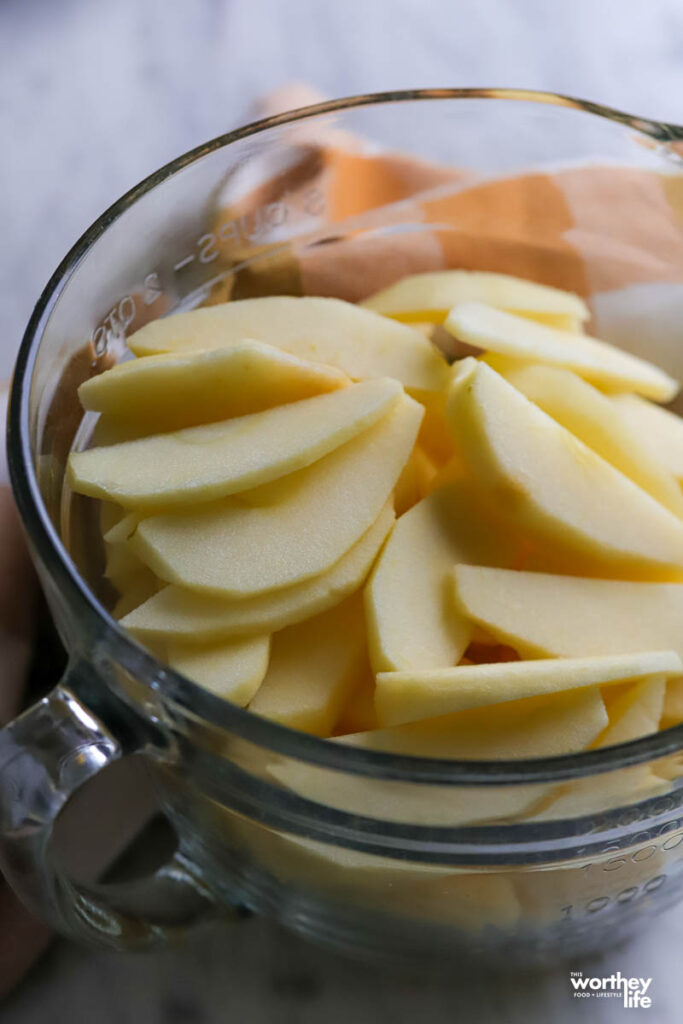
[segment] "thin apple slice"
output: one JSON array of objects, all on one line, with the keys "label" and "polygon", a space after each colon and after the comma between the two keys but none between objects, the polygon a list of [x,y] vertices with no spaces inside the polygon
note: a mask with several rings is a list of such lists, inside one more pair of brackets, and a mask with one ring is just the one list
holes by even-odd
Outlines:
[{"label": "thin apple slice", "polygon": [[154,433],[175,430],[257,412],[345,387],[349,382],[348,377],[337,369],[297,358],[276,347],[252,340],[241,340],[233,346],[209,351],[165,354],[121,363],[83,383],[78,392],[84,409],[99,412],[121,428],[132,425]]},{"label": "thin apple slice", "polygon": [[287,726],[320,736],[329,736],[350,694],[360,679],[366,655],[365,627],[361,596],[357,594],[318,616],[284,630],[273,637],[271,659],[266,677],[249,705],[251,711]]},{"label": "thin apple slice", "polygon": [[570,562],[576,574],[658,579],[683,579],[683,522],[548,416],[487,365],[469,357],[461,363],[454,374],[447,405],[447,416],[463,456],[489,503],[501,508],[507,519],[531,539],[547,545]]},{"label": "thin apple slice", "polygon": [[626,425],[639,436],[642,444],[649,450],[651,457],[659,462],[678,480],[683,482],[683,421],[681,417],[670,411],[637,396],[638,395],[613,395],[612,400]]},{"label": "thin apple slice", "polygon": [[619,695],[610,704],[608,710],[609,724],[593,743],[594,747],[605,747],[625,743],[658,731],[663,710],[667,683],[667,675],[653,675],[637,682]]},{"label": "thin apple slice", "polygon": [[601,341],[582,334],[573,334],[524,319],[486,305],[470,302],[454,306],[443,326],[461,340],[485,350],[527,362],[541,362],[570,369],[591,382],[614,391],[633,391],[658,401],[670,401],[679,391],[678,382],[654,365]]},{"label": "thin apple slice", "polygon": [[366,654],[364,665],[361,671],[359,680],[349,695],[334,725],[334,734],[338,736],[355,733],[379,728],[374,704],[375,684],[375,677]]},{"label": "thin apple slice", "polygon": [[358,383],[343,389],[245,416],[107,447],[72,453],[69,460],[69,482],[74,491],[92,496],[109,498],[126,507],[188,505],[212,500],[258,486],[308,466],[370,427],[386,414],[402,392],[400,384],[392,379],[385,378]]},{"label": "thin apple slice", "polygon": [[[579,817],[647,799],[668,791],[670,785],[654,773],[649,765],[641,764],[564,784],[551,792],[529,816],[530,820],[553,820]],[[652,676],[640,680],[619,696],[609,707],[609,724],[593,743],[593,747],[605,747],[628,742],[657,731],[662,713],[666,683],[665,676]]]},{"label": "thin apple slice", "polygon": [[610,398],[571,371],[547,365],[522,366],[503,376],[529,399],[593,450],[676,515],[683,517],[683,494],[675,478],[653,457],[638,433],[625,423],[618,409]]},{"label": "thin apple slice", "polygon": [[453,563],[472,562],[476,564],[512,565],[517,553],[517,545],[493,524],[475,500],[470,485],[465,481],[457,480],[431,494],[398,520],[367,584],[365,593],[371,661],[375,671],[447,667],[457,663],[471,639],[472,625],[456,608],[449,584]]},{"label": "thin apple slice", "polygon": [[683,584],[614,581],[459,565],[454,570],[456,601],[461,613],[505,644],[509,644],[526,657],[580,657],[633,653],[644,650],[673,649],[683,658]]},{"label": "thin apple slice", "polygon": [[676,651],[647,651],[642,653],[581,658],[550,659],[469,665],[415,672],[382,672],[377,675],[375,701],[380,726],[392,726],[475,708],[548,695],[570,689],[635,681],[653,675],[674,676],[683,671],[683,664]]},{"label": "thin apple slice", "polygon": [[[335,738],[340,745],[417,757],[483,761],[551,756],[577,752],[589,746],[609,721],[599,689],[595,687],[495,707],[489,707],[396,727]],[[386,820],[414,824],[454,826],[518,816],[551,789],[545,784],[506,786],[451,786],[446,800],[443,786],[377,780],[291,761],[269,767],[271,775],[305,798],[355,814]]]},{"label": "thin apple slice", "polygon": [[[125,588],[121,592],[112,610],[112,617],[119,621],[147,601],[154,595],[158,593],[163,585],[149,569],[144,566],[137,575],[127,578]],[[150,637],[150,644],[154,639]]]},{"label": "thin apple slice", "polygon": [[225,600],[171,586],[166,587],[137,607],[130,608],[121,624],[145,642],[176,638],[185,642],[201,643],[224,638],[263,633],[271,633],[318,614],[339,603],[362,585],[394,521],[393,509],[389,501],[376,521],[357,543],[326,573],[300,584],[243,600]]},{"label": "thin apple slice", "polygon": [[232,597],[246,597],[305,581],[331,568],[369,528],[381,512],[413,447],[422,415],[422,407],[404,394],[382,420],[337,450],[291,477],[287,492],[272,504],[253,508],[233,499],[224,499],[201,508],[149,517],[140,523],[130,542],[137,554],[162,579],[191,589]]},{"label": "thin apple slice", "polygon": [[213,693],[240,706],[246,706],[253,697],[266,676],[269,662],[270,637],[266,635],[239,639],[206,646],[192,645],[175,641],[169,643],[167,649],[168,665]]},{"label": "thin apple slice", "polygon": [[683,678],[677,678],[668,680],[661,720],[661,728],[668,728],[683,723]]},{"label": "thin apple slice", "polygon": [[389,376],[399,380],[407,387],[426,391],[441,390],[446,379],[447,366],[441,354],[419,331],[338,299],[311,297],[270,296],[230,302],[175,315],[154,321],[137,331],[129,340],[129,347],[138,357],[159,353],[207,350],[231,346],[246,338],[255,339],[277,347],[302,359],[335,367],[355,380]]},{"label": "thin apple slice", "polygon": [[442,323],[453,306],[465,302],[479,302],[520,315],[547,317],[549,322],[567,328],[578,326],[590,316],[588,308],[580,297],[572,293],[505,274],[471,271],[458,269],[417,274],[406,277],[371,296],[362,303],[364,307],[405,322],[422,321]]}]

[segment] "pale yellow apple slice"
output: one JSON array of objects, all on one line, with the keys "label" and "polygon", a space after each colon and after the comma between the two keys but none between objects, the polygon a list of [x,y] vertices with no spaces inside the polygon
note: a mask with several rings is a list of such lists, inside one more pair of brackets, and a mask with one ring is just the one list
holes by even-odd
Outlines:
[{"label": "pale yellow apple slice", "polygon": [[418,921],[427,919],[432,925],[436,921],[476,933],[492,925],[511,928],[519,918],[519,905],[511,879],[499,874],[469,872],[461,866],[424,862],[415,857],[401,859],[378,855],[276,832],[243,819],[231,824],[253,863],[262,864],[281,882],[319,888],[339,899],[349,898],[365,907],[377,908],[394,917],[398,914]]},{"label": "pale yellow apple slice", "polygon": [[670,401],[679,390],[678,382],[654,365],[601,341],[582,334],[572,334],[543,325],[479,303],[464,303],[453,307],[443,326],[460,339],[487,351],[529,362],[541,362],[570,369],[591,382],[614,391],[632,391],[660,401]]},{"label": "pale yellow apple slice", "polygon": [[263,484],[308,466],[374,424],[386,414],[402,392],[400,384],[392,379],[384,378],[362,382],[337,391],[221,422],[153,436],[104,448],[72,453],[69,460],[68,480],[74,491],[96,497],[108,497],[126,507],[185,505],[208,501]]},{"label": "pale yellow apple slice", "polygon": [[138,357],[158,353],[199,351],[231,346],[246,338],[255,339],[277,347],[302,359],[335,367],[355,380],[387,375],[398,379],[407,387],[425,391],[439,390],[444,384],[448,368],[441,354],[419,331],[338,299],[311,297],[270,296],[236,301],[212,306],[154,321],[137,331],[129,340],[129,347]]},{"label": "pale yellow apple slice", "polygon": [[326,457],[294,475],[286,495],[271,505],[251,508],[231,498],[202,507],[150,517],[142,521],[129,542],[142,560],[162,579],[191,589],[233,597],[245,597],[302,582],[331,568],[376,520],[389,496],[413,447],[422,415],[422,407],[404,394],[382,420]]},{"label": "pale yellow apple slice", "polygon": [[668,680],[661,720],[661,728],[667,728],[681,724],[683,721],[683,678],[677,678]]},{"label": "pale yellow apple slice", "polygon": [[[670,788],[667,782],[656,776],[648,765],[637,765],[632,767],[604,773],[585,779],[579,779],[559,787],[545,798],[538,809],[528,815],[530,820],[553,820],[574,818],[637,802],[661,794]],[[640,680],[619,696],[609,707],[609,724],[592,744],[596,747],[605,747],[628,742],[658,731],[664,701],[666,677],[657,675]]]},{"label": "pale yellow apple slice", "polygon": [[[112,610],[112,617],[117,620],[121,620],[139,606],[148,600],[160,590],[163,585],[149,569],[145,567],[137,574],[126,579],[125,589],[120,591],[120,595]],[[151,642],[154,638],[149,638]]]},{"label": "pale yellow apple slice", "polygon": [[668,677],[664,675],[653,675],[639,681],[621,693],[608,706],[609,724],[594,742],[594,747],[605,747],[625,743],[658,731],[663,710]]},{"label": "pale yellow apple slice", "polygon": [[105,549],[105,569],[104,574],[121,595],[127,590],[130,581],[141,573],[150,572],[131,550],[124,541],[112,544],[106,544]]},{"label": "pale yellow apple slice", "polygon": [[659,461],[653,459],[646,442],[642,444],[638,433],[625,423],[613,401],[590,384],[569,370],[546,365],[528,365],[504,374],[507,380],[554,419],[676,515],[683,516],[683,494],[675,478],[667,472]]},{"label": "pale yellow apple slice", "polygon": [[[608,720],[599,688],[595,687],[524,701],[498,707],[489,707],[387,729],[340,737],[333,741],[341,745],[419,757],[484,761],[542,757],[572,753],[585,749],[604,728]],[[450,788],[445,800],[443,786],[379,780],[290,761],[268,768],[274,777],[305,798],[355,814],[391,821],[430,825],[462,825],[514,817],[536,803],[550,788],[543,784],[489,787],[460,785]]]},{"label": "pale yellow apple slice", "polygon": [[365,626],[361,596],[357,593],[335,607],[313,618],[274,634],[268,671],[249,707],[254,712],[284,725],[321,736],[329,735],[344,705],[360,678],[366,655]]},{"label": "pale yellow apple slice", "polygon": [[442,323],[453,306],[465,302],[479,302],[524,316],[539,317],[558,327],[569,329],[579,327],[590,315],[587,307],[579,295],[505,274],[471,271],[458,269],[417,274],[406,277],[371,296],[362,303],[364,307],[405,322],[422,321]]},{"label": "pale yellow apple slice", "polygon": [[651,456],[659,462],[679,481],[683,481],[683,421],[680,416],[635,395],[613,395],[612,400],[626,425],[639,436],[642,445],[650,451]]},{"label": "pale yellow apple slice", "polygon": [[461,612],[500,641],[513,647],[525,657],[569,657],[632,653],[644,650],[673,649],[683,658],[683,584],[616,581],[459,565],[454,570],[456,602]]},{"label": "pale yellow apple slice", "polygon": [[233,346],[212,351],[167,354],[123,362],[83,383],[79,389],[79,397],[85,410],[101,412],[111,421],[143,427],[150,432],[163,432],[248,414],[341,388],[348,384],[348,377],[337,369],[297,358],[279,348],[252,340],[240,340]]},{"label": "pale yellow apple slice", "polygon": [[218,696],[241,706],[246,706],[262,684],[268,670],[270,646],[270,636],[262,635],[222,642],[205,646],[192,645],[176,641],[169,642],[167,649],[167,661],[171,667]]},{"label": "pale yellow apple slice", "polygon": [[273,632],[318,614],[339,603],[362,585],[394,521],[393,507],[389,501],[376,521],[364,535],[328,572],[299,584],[244,600],[224,600],[169,585],[144,602],[130,608],[121,624],[144,641],[172,638],[197,643],[239,636]]},{"label": "pale yellow apple slice", "polygon": [[366,655],[366,662],[362,669],[358,682],[349,695],[334,725],[334,734],[338,736],[360,732],[379,728],[374,704],[375,682],[375,677]]},{"label": "pale yellow apple slice", "polygon": [[552,694],[570,689],[634,681],[656,674],[670,677],[683,671],[683,664],[676,651],[647,651],[642,653],[578,658],[549,659],[470,665],[410,672],[381,672],[376,677],[375,705],[380,726],[391,726],[480,707]]},{"label": "pale yellow apple slice", "polygon": [[377,671],[446,667],[457,663],[471,639],[472,623],[456,608],[449,583],[454,562],[471,562],[478,564],[512,565],[518,548],[501,530],[496,529],[474,498],[470,483],[457,480],[434,492],[399,519],[373,571],[365,591],[369,646],[373,668]]},{"label": "pale yellow apple slice", "polygon": [[507,518],[525,533],[572,560],[577,573],[590,566],[591,574],[654,579],[683,579],[683,522],[548,416],[487,365],[471,358],[464,360],[455,372],[447,404],[447,416],[465,461],[490,502],[501,508]]}]

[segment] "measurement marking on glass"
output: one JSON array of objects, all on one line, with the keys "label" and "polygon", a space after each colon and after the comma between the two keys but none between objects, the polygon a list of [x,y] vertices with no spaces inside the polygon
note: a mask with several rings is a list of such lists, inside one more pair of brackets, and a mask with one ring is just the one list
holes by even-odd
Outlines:
[{"label": "measurement marking on glass", "polygon": [[163,293],[163,289],[158,274],[155,272],[147,274],[144,280],[144,299],[145,305],[152,305]]},{"label": "measurement marking on glass", "polygon": [[[193,263],[210,264],[220,256],[223,248],[227,262],[236,261],[231,246],[237,250],[240,266],[249,262],[240,250],[255,245],[263,245],[273,239],[272,232],[306,218],[319,218],[325,211],[325,194],[320,188],[314,186],[301,193],[285,194],[282,198],[246,212],[235,218],[218,223],[213,231],[198,236],[194,243],[194,251],[188,253],[173,265],[173,271],[178,272]],[[145,276],[139,290],[123,296],[94,329],[90,339],[97,357],[103,356],[114,342],[125,340],[128,327],[132,324],[136,314],[136,297],[149,307],[165,293],[158,271],[151,271]]]},{"label": "measurement marking on glass", "polygon": [[175,264],[174,265],[173,269],[177,271],[181,269],[194,261],[196,257],[195,254],[188,254],[188,255]]}]

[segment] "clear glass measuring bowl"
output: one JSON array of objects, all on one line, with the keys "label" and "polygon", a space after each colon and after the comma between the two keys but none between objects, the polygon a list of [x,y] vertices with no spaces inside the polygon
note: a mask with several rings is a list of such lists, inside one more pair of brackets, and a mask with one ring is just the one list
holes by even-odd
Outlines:
[{"label": "clear glass measuring bowl", "polygon": [[[55,690],[0,733],[0,864],[25,902],[67,934],[125,949],[162,941],[183,923],[237,904],[275,916],[292,929],[342,951],[408,963],[528,963],[597,950],[626,936],[683,893],[683,725],[618,747],[561,757],[503,762],[456,761],[351,749],[286,729],[221,700],[166,667],[123,632],[109,614],[88,514],[64,489],[67,452],[85,435],[76,387],[126,354],[126,336],[150,319],[206,303],[264,294],[324,294],[356,300],[409,272],[452,266],[501,270],[581,291],[589,297],[601,334],[683,376],[683,265],[681,129],[553,95],[500,90],[432,90],[357,97],[296,111],[240,129],[200,147],[157,172],[104,213],[64,259],[38,303],[19,353],[12,392],[8,444],[14,492],[50,607],[69,654],[69,669]],[[132,753],[145,760],[179,842],[171,859],[131,895],[119,887],[79,883],[61,867],[52,847],[54,821],[71,796],[102,770]],[[580,813],[570,819],[529,817],[557,786],[582,786]]]}]

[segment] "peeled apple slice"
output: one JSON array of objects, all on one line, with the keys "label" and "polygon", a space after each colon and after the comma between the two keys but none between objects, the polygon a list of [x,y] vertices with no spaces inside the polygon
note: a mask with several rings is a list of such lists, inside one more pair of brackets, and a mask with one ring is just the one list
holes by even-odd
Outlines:
[{"label": "peeled apple slice", "polygon": [[625,423],[613,401],[571,371],[556,367],[540,365],[523,366],[503,375],[530,400],[654,498],[679,517],[683,516],[683,494],[677,482],[652,455],[637,433]]},{"label": "peeled apple slice", "polygon": [[633,391],[646,397],[665,402],[670,401],[679,391],[678,382],[654,365],[601,341],[582,334],[573,334],[530,321],[480,303],[468,302],[453,307],[444,324],[445,328],[461,340],[485,350],[527,362],[539,362],[563,367],[572,370],[590,382],[614,391]]},{"label": "peeled apple slice", "polygon": [[394,377],[410,388],[429,391],[440,390],[447,378],[447,364],[436,348],[418,331],[341,300],[330,298],[273,296],[234,301],[175,315],[149,323],[134,334],[128,341],[130,349],[138,356],[172,352],[193,352],[233,346],[244,338],[255,339],[277,347],[301,359],[334,367],[356,380],[378,377]]},{"label": "peeled apple slice", "polygon": [[387,378],[363,382],[332,392],[227,421],[149,437],[104,448],[72,453],[69,462],[69,481],[73,490],[95,497],[110,498],[126,507],[184,505],[216,499],[259,485],[306,467],[374,424],[386,414],[402,392],[399,382]]},{"label": "peeled apple slice", "polygon": [[667,728],[681,724],[683,721],[683,678],[668,680],[661,720],[661,728]]},{"label": "peeled apple slice", "polygon": [[167,354],[123,362],[81,384],[78,394],[84,409],[99,412],[117,423],[130,423],[147,428],[149,432],[162,432],[248,414],[344,387],[349,382],[347,376],[334,368],[301,360],[275,347],[257,341],[240,339],[234,346],[213,351]]},{"label": "peeled apple slice", "polygon": [[273,637],[271,657],[267,674],[250,705],[250,710],[286,726],[321,736],[329,735],[348,697],[359,681],[365,658],[365,629],[361,595],[353,596],[325,613],[284,630]]},{"label": "peeled apple slice", "polygon": [[623,692],[610,704],[608,712],[610,723],[593,744],[597,747],[604,747],[625,743],[658,731],[663,709],[667,682],[667,675],[654,675],[639,681]]},{"label": "peeled apple slice", "polygon": [[171,638],[197,643],[255,633],[271,633],[322,612],[338,603],[362,585],[381,546],[395,519],[390,501],[385,506],[377,520],[363,536],[328,572],[300,584],[243,600],[225,600],[171,586],[166,587],[137,607],[131,605],[121,624],[146,642]]},{"label": "peeled apple slice", "polygon": [[518,529],[570,560],[578,572],[590,567],[591,573],[635,578],[683,579],[683,522],[607,463],[530,401],[487,365],[469,357],[460,364],[454,375],[445,412],[464,459],[488,500],[497,506]]},{"label": "peeled apple slice", "polygon": [[465,302],[479,302],[521,315],[531,314],[549,318],[556,326],[567,327],[578,326],[591,315],[586,305],[580,297],[572,293],[505,274],[460,270],[448,270],[417,274],[406,277],[366,299],[362,304],[365,308],[406,322],[423,321],[442,323],[453,306]]},{"label": "peeled apple slice", "polygon": [[650,451],[652,458],[658,461],[679,481],[683,481],[683,420],[678,415],[637,396],[638,395],[613,395],[612,400],[624,422],[633,432],[637,433],[642,444]]},{"label": "peeled apple slice", "polygon": [[571,689],[633,681],[657,674],[664,676],[678,675],[683,669],[682,659],[673,651],[648,651],[640,654],[509,662],[463,666],[419,672],[386,672],[377,674],[375,704],[380,725],[391,726],[484,706],[548,695]]},{"label": "peeled apple slice", "polygon": [[167,661],[170,666],[216,695],[241,706],[246,706],[259,688],[268,670],[270,643],[270,637],[266,635],[218,643],[208,646],[187,645],[176,641],[169,643],[167,650]]},{"label": "peeled apple slice", "polygon": [[502,565],[512,565],[517,548],[503,532],[495,528],[477,504],[468,482],[458,480],[432,493],[398,520],[367,584],[365,594],[370,653],[374,671],[446,667],[457,663],[471,639],[472,625],[456,608],[450,583],[454,562]]},{"label": "peeled apple slice", "polygon": [[[611,772],[607,772],[585,779],[579,779],[559,787],[545,799],[537,811],[530,815],[530,820],[553,820],[578,817],[652,797],[670,789],[668,783],[657,777],[649,766],[642,764]],[[640,680],[618,697],[609,707],[609,724],[593,743],[594,747],[605,747],[628,742],[657,731],[662,713],[666,683],[664,676],[652,676]]]},{"label": "peeled apple slice", "polygon": [[502,642],[511,645],[525,657],[574,657],[629,653],[659,649],[675,650],[683,658],[683,584],[614,581],[459,565],[454,570],[456,601],[461,613]]},{"label": "peeled apple slice", "polygon": [[331,568],[377,519],[413,447],[422,415],[421,406],[404,395],[380,422],[293,478],[290,491],[274,504],[252,508],[230,499],[192,510],[144,518],[130,542],[140,557],[162,579],[192,589],[234,597],[244,597],[302,582]]},{"label": "peeled apple slice", "polygon": [[[577,752],[588,747],[608,723],[605,707],[598,687],[592,687],[546,698],[529,700],[494,708],[489,707],[392,728],[341,737],[334,740],[341,745],[420,757],[471,760],[501,760],[550,756]],[[379,780],[290,761],[268,769],[273,776],[303,797],[343,810],[384,820],[429,825],[462,825],[517,816],[535,803],[551,787],[536,784],[497,787],[465,786],[452,787],[444,800],[444,787]]]}]

